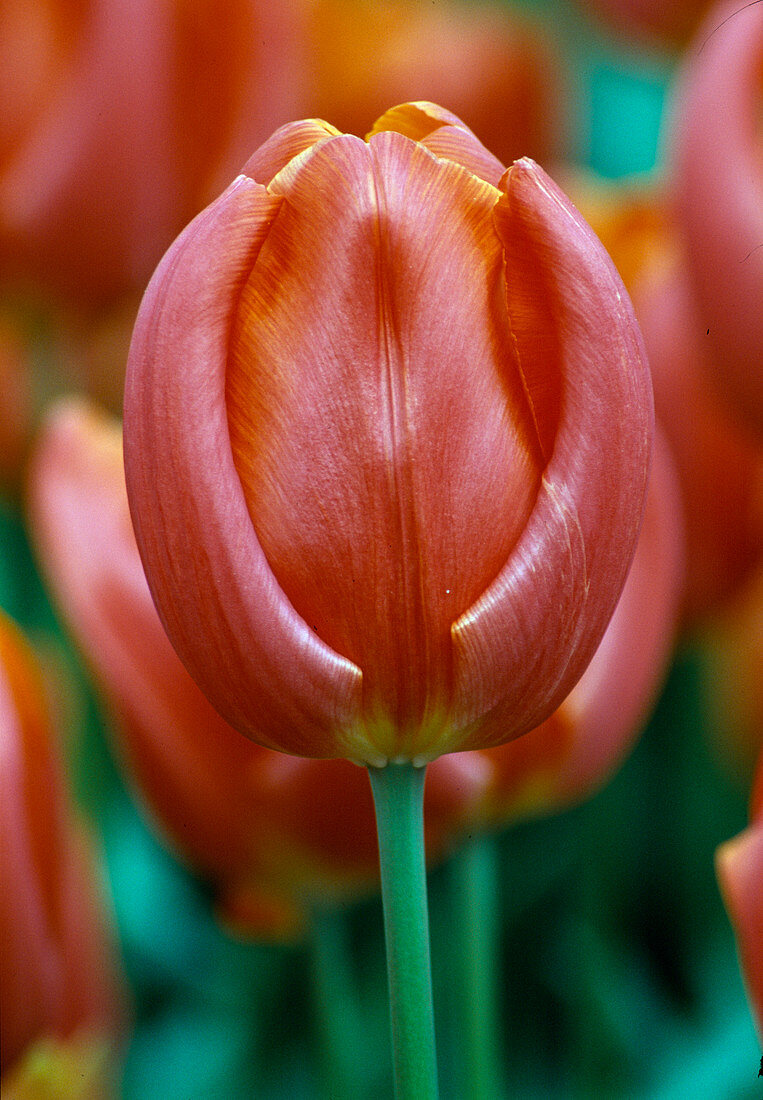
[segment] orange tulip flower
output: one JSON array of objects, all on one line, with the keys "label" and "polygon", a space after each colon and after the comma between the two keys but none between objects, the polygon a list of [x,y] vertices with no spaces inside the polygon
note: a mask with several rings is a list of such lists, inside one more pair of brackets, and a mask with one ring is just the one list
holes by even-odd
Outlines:
[{"label": "orange tulip flower", "polygon": [[423,763],[445,752],[499,744],[538,725],[566,696],[594,653],[622,588],[641,520],[650,453],[651,388],[638,330],[622,283],[599,242],[555,184],[530,160],[505,170],[458,119],[432,104],[396,107],[376,123],[366,142],[314,120],[285,126],[260,148],[226,192],[194,221],[167,254],[144,296],[131,347],[126,394],[125,459],[132,514],[148,580],[170,638],[197,682],[228,721],[260,743],[300,755],[350,758],[373,765],[400,759]]},{"label": "orange tulip flower", "polygon": [[89,847],[65,799],[62,771],[44,701],[44,686],[33,656],[19,630],[0,612],[0,728],[2,732],[3,792],[0,802],[0,844],[2,848],[2,889],[0,893],[0,988],[3,1095],[22,1096],[62,1095],[81,1098],[112,1095],[114,1061],[122,1017],[122,1007]]},{"label": "orange tulip flower", "polygon": [[685,240],[690,276],[699,307],[700,325],[715,353],[710,363],[717,391],[732,402],[763,437],[763,178],[763,165],[760,121],[763,98],[763,5],[726,0],[712,9],[696,37],[694,50],[687,59],[674,102],[672,128],[673,170],[677,218]]},{"label": "orange tulip flower", "polygon": [[737,837],[723,844],[717,852],[716,861],[717,872],[725,902],[736,933],[740,960],[760,1035],[763,1040],[763,756],[761,756],[751,806],[751,825]]},{"label": "orange tulip flower", "polygon": [[[131,527],[124,481],[121,432],[118,423],[81,401],[68,400],[50,411],[33,454],[28,484],[33,538],[53,593],[111,707],[117,750],[141,800],[176,852],[215,885],[218,912],[224,922],[259,938],[286,938],[300,933],[310,904],[344,901],[378,887],[378,855],[371,793],[365,771],[348,762],[293,759],[260,747],[228,726],[212,708],[183,667],[167,639],[151,599]],[[480,793],[488,766],[468,755],[448,757],[428,779],[426,794],[427,852],[432,861],[442,856]]]}]

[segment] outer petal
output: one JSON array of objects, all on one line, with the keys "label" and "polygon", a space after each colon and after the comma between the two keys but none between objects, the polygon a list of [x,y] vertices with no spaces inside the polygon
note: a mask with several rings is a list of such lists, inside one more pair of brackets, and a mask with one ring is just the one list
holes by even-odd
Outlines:
[{"label": "outer petal", "polygon": [[759,1034],[763,1039],[763,758],[761,758],[753,801],[753,822],[748,829],[719,848],[716,857],[716,868],[726,906],[735,929],[741,965],[756,1018]]},{"label": "outer petal", "polygon": [[[521,538],[495,582],[452,628],[456,662],[457,723],[471,730],[461,741],[461,747],[487,747],[532,729],[562,701],[591,659],[618,600],[636,543],[646,491],[653,415],[650,379],[640,334],[623,284],[603,248],[572,205],[536,165],[524,159],[508,171],[505,197],[496,209],[496,224],[506,252],[506,276],[509,314],[544,450],[552,447],[537,500]],[[557,381],[544,389],[544,376]]]},{"label": "outer petal", "polygon": [[591,795],[618,766],[640,731],[667,669],[677,626],[684,560],[681,505],[676,473],[664,440],[658,436],[644,518],[633,563],[617,606],[598,649],[578,683],[550,718],[523,737],[482,753],[495,771],[483,804],[483,816],[499,825],[509,819],[553,812]]},{"label": "outer petal", "polygon": [[[230,331],[239,291],[281,202],[245,177],[239,177],[224,194],[192,223],[168,252],[146,291],[131,346],[125,400],[125,465],[137,540],[167,632],[197,683],[230,724],[259,740],[296,753],[331,756],[343,755],[342,731],[347,730],[357,712],[360,672],[325,645],[293,610],[274,577],[253,531],[230,448],[225,401],[225,381]],[[252,708],[246,704],[255,693],[266,731],[253,727]]]},{"label": "outer petal", "polygon": [[714,8],[696,36],[697,48],[688,61],[674,108],[673,145],[676,151],[674,169],[678,215],[683,229],[700,311],[701,330],[717,352],[713,364],[717,389],[730,395],[747,418],[763,435],[763,185],[763,160],[761,156],[760,114],[763,89],[763,5],[728,0]]}]

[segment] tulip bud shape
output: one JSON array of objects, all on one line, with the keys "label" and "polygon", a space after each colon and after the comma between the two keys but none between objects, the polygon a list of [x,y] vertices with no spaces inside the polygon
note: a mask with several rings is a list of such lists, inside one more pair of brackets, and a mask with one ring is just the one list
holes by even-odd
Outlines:
[{"label": "tulip bud shape", "polygon": [[430,103],[394,107],[361,140],[314,119],[285,126],[254,154],[228,189],[190,225],[165,256],[144,297],[132,341],[125,401],[125,462],[132,517],[149,584],[170,638],[192,676],[229,723],[265,746],[304,756],[346,757],[379,766],[391,759],[423,764],[445,752],[496,745],[534,728],[563,700],[591,658],[619,597],[639,531],[649,465],[652,418],[651,390],[641,339],[623,284],[601,245],[569,201],[537,165],[524,158],[506,171],[455,116]]}]

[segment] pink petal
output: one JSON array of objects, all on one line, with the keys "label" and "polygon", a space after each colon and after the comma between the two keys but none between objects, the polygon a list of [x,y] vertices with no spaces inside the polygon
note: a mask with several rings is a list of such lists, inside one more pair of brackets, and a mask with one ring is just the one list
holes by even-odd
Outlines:
[{"label": "pink petal", "polygon": [[230,446],[225,401],[226,371],[230,334],[239,293],[282,202],[245,177],[241,177],[191,224],[166,255],[146,292],[131,346],[125,401],[125,466],[137,540],[167,633],[196,681],[228,722],[261,742],[308,755],[342,755],[357,712],[360,672],[319,639],[286,599],[264,555],[250,521]]},{"label": "pink petal", "polygon": [[651,385],[641,338],[622,282],[600,243],[552,181],[533,163],[523,159],[507,172],[506,195],[496,209],[496,224],[505,247],[508,307],[540,444],[549,458],[535,505],[521,536],[496,580],[453,627],[458,725],[473,728],[465,747],[486,747],[531,729],[562,701],[591,659],[617,602],[634,549],[641,519],[649,465],[652,412]]}]

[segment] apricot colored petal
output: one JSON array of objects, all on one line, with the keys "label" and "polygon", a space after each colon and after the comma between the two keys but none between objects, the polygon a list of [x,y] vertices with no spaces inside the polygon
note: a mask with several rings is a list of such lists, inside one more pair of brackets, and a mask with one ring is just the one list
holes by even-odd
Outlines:
[{"label": "apricot colored petal", "polygon": [[[282,749],[312,755],[340,755],[342,737],[357,713],[360,672],[321,641],[287,601],[271,570],[252,527],[230,447],[224,388],[231,326],[240,291],[281,202],[245,177],[241,177],[188,227],[165,256],[144,297],[131,346],[125,397],[125,466],[137,541],[171,640],[204,693],[234,727],[269,745],[271,734]],[[263,729],[252,729],[252,713],[263,714]],[[210,269],[209,256],[218,258]]]},{"label": "apricot colored petal", "polygon": [[716,869],[726,907],[735,930],[740,963],[757,1023],[759,1033],[763,1038],[763,887],[763,820],[759,819],[737,837],[723,844],[716,853]]},{"label": "apricot colored petal", "polygon": [[394,131],[415,141],[420,142],[442,126],[453,126],[471,133],[465,123],[453,113],[435,103],[427,101],[417,101],[401,104],[391,108],[378,118],[366,136],[366,140],[381,132]]},{"label": "apricot colored petal", "polygon": [[424,102],[404,104],[393,108],[378,119],[367,138],[379,132],[395,131],[419,142],[437,156],[460,165],[487,182],[497,186],[505,169],[499,160],[483,145],[472,131],[454,114],[435,104]]},{"label": "apricot colored petal", "polygon": [[229,425],[236,463],[249,500],[251,517],[269,561],[293,605],[319,636],[363,670],[365,737],[382,757],[426,752],[447,724],[450,699],[451,623],[492,581],[520,533],[537,491],[540,459],[500,300],[503,254],[491,220],[498,191],[457,166],[438,159],[397,132],[381,132],[366,144],[350,135],[335,138],[286,168],[270,187],[287,198],[242,294],[228,372]]},{"label": "apricot colored petal", "polygon": [[326,138],[339,135],[339,130],[320,119],[305,119],[282,126],[252,154],[241,170],[242,174],[263,185],[269,185],[272,180],[292,159]]},{"label": "apricot colored petal", "polygon": [[[458,722],[480,724],[474,743],[486,747],[506,739],[507,729],[517,736],[541,722],[566,696],[593,656],[620,595],[639,531],[649,468],[653,416],[650,378],[640,335],[625,288],[605,251],[573,206],[534,162],[522,159],[507,172],[505,196],[496,208],[496,224],[506,252],[506,279],[509,314],[543,446],[553,445],[536,502],[520,539],[494,583],[453,627]],[[544,393],[544,368],[560,385],[558,397]],[[548,318],[539,336],[537,316]],[[544,342],[543,332],[559,334]],[[547,426],[556,419],[553,438]]]},{"label": "apricot colored petal", "polygon": [[683,231],[694,286],[700,308],[701,330],[716,353],[713,364],[717,390],[731,397],[760,435],[763,431],[763,191],[763,161],[761,157],[760,113],[763,88],[763,5],[731,1],[714,7],[696,37],[697,48],[688,60],[674,107],[672,146],[676,150],[674,168],[678,220]]}]

